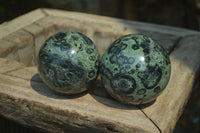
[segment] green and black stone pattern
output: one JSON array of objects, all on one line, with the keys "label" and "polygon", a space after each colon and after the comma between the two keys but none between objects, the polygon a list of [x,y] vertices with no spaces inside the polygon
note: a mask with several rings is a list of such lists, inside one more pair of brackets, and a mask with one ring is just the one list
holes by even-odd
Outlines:
[{"label": "green and black stone pattern", "polygon": [[156,99],[156,98],[164,89],[167,85],[170,78],[171,69],[170,60],[168,55],[164,49],[157,41],[153,40],[149,37],[144,35],[131,34],[122,37],[114,41],[108,48],[105,52],[102,58],[100,66],[100,73],[102,81],[106,89],[111,96],[121,102],[128,104],[133,104],[135,105],[148,103]]},{"label": "green and black stone pattern", "polygon": [[58,92],[69,94],[76,94],[85,91],[88,86],[97,78],[98,72],[99,67],[100,57],[98,50],[93,42],[86,36],[80,33],[76,32],[60,32],[47,39],[41,47],[39,52],[38,59],[38,68],[39,74],[44,83],[52,89]]}]

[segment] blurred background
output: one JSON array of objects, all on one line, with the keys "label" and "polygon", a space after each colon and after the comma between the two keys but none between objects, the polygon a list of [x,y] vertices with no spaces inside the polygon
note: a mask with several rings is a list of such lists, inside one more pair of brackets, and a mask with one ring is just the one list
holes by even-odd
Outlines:
[{"label": "blurred background", "polygon": [[[200,0],[0,0],[0,23],[10,20],[16,17],[26,13],[34,9],[43,7],[48,8],[63,9],[61,10],[75,11],[94,14],[125,19],[136,21],[139,21],[151,23],[171,26],[190,29],[195,30],[200,30]],[[196,85],[194,85],[192,93],[188,103],[175,128],[174,133],[200,133],[200,85],[198,80]],[[6,118],[2,118],[1,125],[2,127],[7,127],[2,125],[21,126],[24,133],[35,132],[34,129],[30,129],[28,128],[13,122],[13,123],[9,122]],[[4,129],[4,131],[13,133],[12,129]]]},{"label": "blurred background", "polygon": [[190,29],[199,30],[200,28],[200,0],[0,0],[0,23],[7,21],[27,12],[40,7],[53,8],[65,10],[76,11],[95,14],[126,19],[140,21],[153,23],[173,26],[186,28]]}]

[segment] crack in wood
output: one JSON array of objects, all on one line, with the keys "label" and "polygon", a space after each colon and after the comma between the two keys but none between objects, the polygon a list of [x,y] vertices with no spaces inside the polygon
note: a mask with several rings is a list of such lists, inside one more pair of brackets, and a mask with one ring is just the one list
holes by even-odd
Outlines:
[{"label": "crack in wood", "polygon": [[15,41],[8,39],[8,36],[5,37],[1,39],[4,40],[14,44],[17,43]]},{"label": "crack in wood", "polygon": [[148,115],[144,112],[140,106],[137,107],[141,110],[141,112],[154,124],[152,125],[156,125],[155,126],[158,130],[160,133],[162,133],[161,129],[160,128]]},{"label": "crack in wood", "polygon": [[40,9],[41,11],[45,16],[45,17],[50,15],[44,10],[46,9],[42,8]]},{"label": "crack in wood", "polygon": [[5,74],[6,75],[11,72],[12,72],[25,68],[25,65],[24,67],[16,68],[17,69],[12,69],[12,70],[1,73],[0,74]]},{"label": "crack in wood", "polygon": [[[67,131],[72,128],[77,131],[76,132],[81,130],[82,129],[86,132],[100,132],[104,131],[109,132],[118,132],[119,128],[117,125],[121,124],[119,123],[117,124],[100,118],[98,119],[91,119],[91,117],[79,114],[79,113],[65,109],[65,110],[56,109],[51,106],[37,102],[30,101],[29,99],[24,99],[8,95],[0,92],[0,95],[1,99],[6,99],[4,104],[8,105],[6,106],[2,106],[0,103],[0,106],[4,107],[3,109],[9,109],[9,111],[10,112],[1,110],[0,113],[4,115],[4,116],[8,118],[12,118],[17,121],[24,124],[31,126],[35,126],[41,129],[45,129],[48,130],[50,125],[51,128],[53,126],[52,130],[56,128],[58,132],[62,131],[60,130]],[[135,129],[139,131],[144,132],[144,130],[140,129],[127,127],[127,129],[131,130]],[[36,120],[40,120],[41,123],[38,125],[36,124]],[[16,119],[16,117],[17,116],[20,118]],[[21,113],[22,110],[25,113]],[[39,126],[43,124],[43,127]],[[44,126],[48,126],[49,127],[44,127]],[[46,111],[41,111],[44,110]],[[32,119],[29,118],[31,117]]]},{"label": "crack in wood", "polygon": [[168,54],[170,55],[175,49],[179,48],[181,44],[180,43],[181,40],[190,36],[194,36],[198,34],[193,34],[189,35],[191,34],[188,35],[180,36],[174,44],[173,47],[169,50]]},{"label": "crack in wood", "polygon": [[[18,76],[10,75],[9,76],[9,72],[8,73],[0,73],[4,75],[5,75],[16,78],[22,79],[27,81],[31,81],[29,80]],[[10,71],[11,72],[13,72],[19,70],[21,69],[15,69],[17,70]],[[36,82],[35,80],[34,82]]]},{"label": "crack in wood", "polygon": [[169,49],[168,54],[170,55],[175,49],[179,47],[180,44],[179,43],[183,37],[184,36],[180,37],[176,40],[176,41],[171,49]]},{"label": "crack in wood", "polygon": [[37,22],[36,20],[34,23],[31,24],[33,24],[41,28],[42,28],[42,29],[41,33],[45,31],[45,28],[38,23]]}]

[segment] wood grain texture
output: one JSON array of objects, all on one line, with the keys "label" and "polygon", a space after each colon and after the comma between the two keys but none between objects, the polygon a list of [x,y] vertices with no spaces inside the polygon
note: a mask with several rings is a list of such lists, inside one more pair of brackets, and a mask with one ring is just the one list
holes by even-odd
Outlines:
[{"label": "wood grain texture", "polygon": [[32,65],[34,64],[33,59],[34,61],[34,44],[33,40],[34,41],[32,36],[28,33],[22,29],[19,30],[10,34],[9,33],[9,37],[6,37],[3,39],[13,43],[14,46],[11,47],[13,47],[11,54],[6,54],[8,55],[4,58],[15,60],[23,63],[27,65]]},{"label": "wood grain texture", "polygon": [[65,132],[70,129],[66,129],[61,125],[69,125],[73,130],[86,131],[93,130],[99,132],[108,131],[115,132],[113,131],[124,132],[134,132],[132,131],[144,132],[148,130],[152,132],[159,132],[155,127],[138,108],[125,106],[120,104],[115,101],[109,99],[103,98],[89,94],[85,94],[80,96],[70,97],[60,95],[53,92],[40,81],[28,80],[22,78],[23,73],[22,71],[18,72],[20,78],[18,78],[15,73],[15,77],[12,76],[0,75],[0,88],[1,100],[0,105],[2,109],[0,113],[9,118],[17,120],[21,123],[42,128],[51,132]]},{"label": "wood grain texture", "polygon": [[2,58],[0,58],[0,73],[4,74],[10,72],[23,68],[27,67],[22,63],[20,63],[16,61],[12,61]]},{"label": "wood grain texture", "polygon": [[35,10],[31,12],[28,14],[26,14],[22,16],[20,16],[16,19],[12,20],[8,22],[4,22],[4,23],[0,25],[0,39],[10,34],[11,33],[20,29],[27,25],[29,25],[35,22],[35,21],[40,19],[46,16],[46,14],[41,10],[43,9],[37,9],[39,10]]},{"label": "wood grain texture", "polygon": [[[144,23],[130,21],[113,18],[74,12],[62,11],[50,9],[39,9],[17,18],[6,24],[0,25],[0,56],[5,59],[0,58],[0,114],[8,118],[23,124],[38,128],[48,132],[150,132],[152,133],[161,132],[165,133],[172,132],[177,121],[181,114],[185,104],[186,104],[198,70],[200,65],[200,48],[198,39],[200,36],[199,32],[183,29]],[[111,42],[123,35],[133,33],[142,34],[146,34],[159,41],[169,52],[172,65],[172,72],[170,81],[167,87],[154,103],[143,106],[130,106],[121,104],[109,97],[99,79],[95,82],[92,90],[76,96],[67,96],[55,93],[46,86],[41,80],[37,73],[36,62],[37,55],[40,48],[44,41],[53,34],[62,30],[73,31],[77,31],[85,34],[91,38],[97,46],[101,55],[102,55]],[[7,30],[5,33],[1,30]],[[23,23],[27,18],[27,21]]]}]

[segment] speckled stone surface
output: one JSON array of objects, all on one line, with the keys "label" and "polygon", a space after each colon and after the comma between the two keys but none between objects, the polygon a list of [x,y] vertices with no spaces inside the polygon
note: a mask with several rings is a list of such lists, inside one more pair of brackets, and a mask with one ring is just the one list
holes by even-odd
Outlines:
[{"label": "speckled stone surface", "polygon": [[102,57],[100,68],[100,72],[102,81],[106,89],[111,96],[121,102],[128,104],[135,104],[133,105],[144,104],[153,101],[164,89],[168,83],[170,77],[171,69],[170,60],[166,52],[158,42],[154,40],[147,36],[143,35],[130,34],[120,38],[114,41],[108,48]]},{"label": "speckled stone surface", "polygon": [[38,59],[38,68],[39,74],[43,81],[52,89],[59,92],[69,94],[74,94],[79,93],[85,91],[87,87],[91,84],[91,82],[95,80],[98,74],[98,70],[100,59],[99,53],[96,47],[92,41],[87,37],[81,33],[73,32],[60,32],[47,39],[41,47],[39,52]]}]

